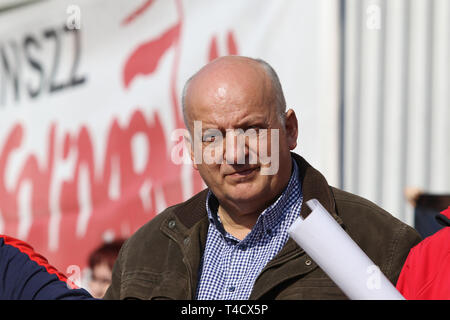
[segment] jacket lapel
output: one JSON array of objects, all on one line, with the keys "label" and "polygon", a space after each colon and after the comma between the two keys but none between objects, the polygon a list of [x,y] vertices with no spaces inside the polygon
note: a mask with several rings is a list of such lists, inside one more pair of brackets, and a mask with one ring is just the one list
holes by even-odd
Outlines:
[{"label": "jacket lapel", "polygon": [[303,201],[301,209],[301,215],[304,219],[312,212],[306,203],[306,202],[312,199],[317,199],[332,216],[342,225],[342,222],[340,218],[336,213],[335,203],[333,195],[325,178],[320,172],[315,169],[305,160],[300,156],[294,153],[292,155],[299,167],[299,177],[302,183],[302,187]]},{"label": "jacket lapel", "polygon": [[[206,241],[209,222],[206,213],[206,198],[208,191],[207,189],[202,191],[186,202],[182,205],[174,207],[173,214],[167,219],[167,223],[163,223],[164,228],[161,230],[166,234],[170,236],[180,247],[183,253],[183,261],[187,268],[188,272],[190,296],[185,299],[195,299],[196,288],[198,281],[198,274]],[[173,218],[177,227],[172,229],[168,227],[169,221]]]},{"label": "jacket lapel", "polygon": [[[273,288],[283,282],[300,276],[308,273],[318,267],[305,253],[303,249],[297,245],[293,239],[290,237],[286,244],[282,249],[266,266],[261,272],[256,281],[251,295],[251,299],[258,299]],[[334,197],[326,180],[320,172],[315,169],[305,160],[299,155],[292,153],[292,156],[297,163],[299,168],[299,177],[302,183],[302,190],[303,198],[300,215],[305,218],[312,212],[306,202],[312,199],[317,199],[339,224],[344,228],[342,219],[337,215],[335,205]]]}]

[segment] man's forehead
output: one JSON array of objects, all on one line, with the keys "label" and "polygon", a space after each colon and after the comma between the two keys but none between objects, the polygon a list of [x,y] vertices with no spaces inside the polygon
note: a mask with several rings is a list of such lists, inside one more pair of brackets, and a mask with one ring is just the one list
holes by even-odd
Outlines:
[{"label": "man's forehead", "polygon": [[241,86],[243,87],[248,86],[257,82],[264,82],[265,80],[266,72],[259,63],[252,59],[244,57],[232,56],[225,57],[219,58],[205,66],[196,73],[191,80],[190,86],[194,87],[209,88],[218,93],[223,94],[227,88],[233,85],[237,87]]},{"label": "man's forehead", "polygon": [[[190,80],[184,97],[185,101],[185,111],[190,121],[198,119],[200,114],[203,119],[206,113],[222,113],[224,112],[233,117],[232,113],[237,114],[240,108],[247,109],[246,106],[252,106],[253,111],[266,106],[272,99],[271,82],[265,69],[256,61],[250,58],[234,56],[229,56],[217,59],[204,67],[194,76]],[[271,113],[270,109],[265,111]]]},{"label": "man's forehead", "polygon": [[227,87],[225,86],[219,86],[217,89],[217,96],[220,98],[225,98],[227,93]]}]

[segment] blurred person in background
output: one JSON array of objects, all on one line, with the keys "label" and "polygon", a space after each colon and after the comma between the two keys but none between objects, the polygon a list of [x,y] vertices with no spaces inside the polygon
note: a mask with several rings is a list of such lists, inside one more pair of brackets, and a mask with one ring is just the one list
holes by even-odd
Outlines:
[{"label": "blurred person in background", "polygon": [[112,276],[112,271],[115,261],[124,242],[123,238],[107,243],[105,243],[100,246],[91,253],[88,260],[88,265],[91,271],[91,277],[89,283],[89,290],[93,297],[101,299],[110,285]]},{"label": "blurred person in background", "polygon": [[450,204],[450,194],[442,193],[441,194],[428,192],[416,187],[406,187],[404,191],[405,197],[410,204],[414,209],[414,227],[424,239],[425,238],[435,233],[443,228],[444,226],[438,222],[440,216],[442,215],[439,213],[446,209]]}]

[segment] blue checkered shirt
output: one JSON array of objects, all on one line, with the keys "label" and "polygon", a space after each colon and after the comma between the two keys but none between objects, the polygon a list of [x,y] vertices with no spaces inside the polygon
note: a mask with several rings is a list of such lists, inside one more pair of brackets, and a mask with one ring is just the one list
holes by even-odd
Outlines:
[{"label": "blue checkered shirt", "polygon": [[249,298],[255,281],[262,270],[270,260],[274,258],[286,243],[289,236],[287,231],[290,226],[300,215],[301,204],[303,199],[297,164],[293,161],[293,170],[287,187],[277,200],[260,214],[255,225],[243,240],[239,240],[225,231],[217,213],[218,201],[211,191],[208,194],[206,201],[207,212],[210,223],[209,225],[206,244],[200,269],[199,280],[196,294],[196,298],[200,300],[210,299],[215,300],[241,300]]}]

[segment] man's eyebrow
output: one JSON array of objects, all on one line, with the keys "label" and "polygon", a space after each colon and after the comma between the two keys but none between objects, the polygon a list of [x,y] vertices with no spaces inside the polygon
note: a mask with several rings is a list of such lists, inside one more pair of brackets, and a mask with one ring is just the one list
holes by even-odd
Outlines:
[{"label": "man's eyebrow", "polygon": [[221,131],[222,130],[219,126],[215,125],[213,125],[203,124],[202,127],[202,131],[211,130],[217,130]]},{"label": "man's eyebrow", "polygon": [[248,117],[244,118],[232,127],[226,128],[221,127],[223,126],[219,126],[216,124],[210,124],[202,122],[202,132],[204,132],[208,130],[218,130],[224,133],[226,130],[231,129],[247,129],[248,127],[257,126],[264,128],[268,127],[268,124],[265,117],[261,116],[250,116],[252,117]]},{"label": "man's eyebrow", "polygon": [[237,128],[245,128],[253,126],[256,126],[267,127],[266,119],[263,117],[259,116],[257,117],[245,118],[236,125]]}]

